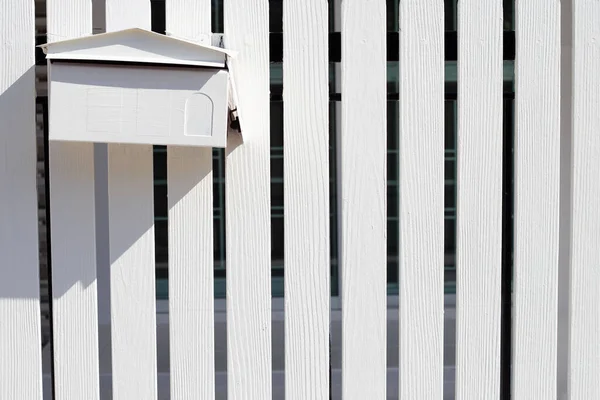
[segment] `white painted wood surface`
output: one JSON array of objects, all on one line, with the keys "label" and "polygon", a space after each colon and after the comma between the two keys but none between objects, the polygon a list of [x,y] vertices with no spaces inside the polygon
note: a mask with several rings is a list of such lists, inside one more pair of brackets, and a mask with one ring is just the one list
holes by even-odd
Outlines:
[{"label": "white painted wood surface", "polygon": [[57,399],[99,399],[98,308],[97,297],[94,204],[94,168],[93,145],[88,143],[64,143],[50,142],[50,198],[52,250],[53,353],[55,391]]},{"label": "white painted wood surface", "polygon": [[0,206],[0,253],[2,258],[0,268],[0,399],[41,399],[42,393],[41,366],[41,342],[37,213],[36,172],[34,42],[34,3],[15,0],[0,1]]},{"label": "white painted wood surface", "polygon": [[341,156],[341,225],[342,235],[340,261],[342,313],[342,396],[345,400],[356,399],[386,399],[386,152],[386,3],[382,0],[368,2],[342,2],[342,129],[340,141]]},{"label": "white painted wood surface", "polygon": [[[457,399],[495,398],[499,395],[502,160],[502,12],[500,2],[461,1],[459,15],[459,81]],[[381,2],[343,4],[343,109],[341,141],[342,272],[344,398],[385,398],[385,130],[385,5]],[[556,310],[559,159],[559,2],[548,4],[518,4],[515,211],[515,312],[513,398],[556,397]],[[288,397],[325,397],[329,378],[326,374],[329,288],[328,202],[326,6],[323,0],[285,5],[286,98],[286,290]],[[404,67],[400,72],[401,288],[400,296],[401,398],[441,398],[439,385],[441,269],[435,268],[440,252],[441,162],[441,90],[441,5],[409,1],[401,3],[400,56]],[[226,2],[227,44],[242,53],[236,62],[245,132],[234,136],[227,160],[229,397],[234,398],[271,398],[271,349],[268,50],[268,1]],[[40,335],[35,182],[33,35],[34,4],[7,0],[0,4],[0,79],[0,249],[4,261],[0,266],[0,292],[0,399],[41,399]],[[574,0],[573,166],[573,198],[572,228],[569,393],[572,399],[600,398],[599,294],[600,150],[598,105],[600,101],[600,6],[594,0]],[[114,399],[157,399],[152,152],[149,146],[110,146],[110,195],[113,394]],[[55,377],[58,399],[98,398],[93,152],[91,144],[51,144],[51,188],[54,265]],[[215,389],[212,282],[212,175],[209,149],[169,148],[171,283],[171,385],[173,398],[213,398]],[[89,27],[89,0],[48,0],[49,40],[78,35]],[[149,27],[149,0],[129,1],[107,0],[108,28]],[[196,12],[208,27],[207,3],[171,0],[171,25]],[[194,40],[205,40],[198,24],[180,24],[169,32]],[[308,58],[300,40],[313,44]]]},{"label": "white painted wood surface", "polygon": [[[91,143],[67,143],[50,141],[49,145],[50,203],[52,274],[54,381],[56,399],[99,399],[99,355],[97,270],[96,261],[94,151]],[[88,0],[47,0],[48,41],[55,41],[92,34],[92,2]]]},{"label": "white painted wood surface", "polygon": [[[326,0],[309,0],[301,2],[284,2],[283,7],[284,47],[283,51],[284,129],[285,263],[284,267],[285,323],[285,369],[286,399],[329,399],[329,316],[330,294],[329,163],[328,79],[329,75],[328,52],[328,6]],[[310,49],[310,58],[306,53],[306,49]]]},{"label": "white painted wood surface", "polygon": [[240,52],[232,63],[239,101],[239,111],[243,126],[243,137],[233,132],[229,133],[226,166],[226,213],[227,305],[228,399],[270,399],[272,391],[271,362],[271,243],[270,198],[269,63],[269,25],[267,0],[224,1],[224,24],[226,47]]},{"label": "white painted wood surface", "polygon": [[116,400],[137,398],[156,399],[156,319],[155,296],[155,270],[153,204],[152,147],[144,145],[108,145],[108,154],[110,259],[111,265],[111,327],[112,349],[113,397]]},{"label": "white painted wood surface", "polygon": [[399,377],[400,399],[443,399],[444,263],[444,15],[444,4],[439,1],[428,1],[408,0],[400,2],[400,19],[399,132],[399,236],[400,243],[399,268],[399,344]]},{"label": "white painted wood surface", "polygon": [[[167,150],[169,243],[169,326],[171,382],[170,387],[171,399],[215,399],[214,288],[213,209],[213,185],[212,148],[201,148],[169,146]],[[211,32],[210,0],[195,1],[185,0],[166,0],[166,28],[171,34],[196,41],[203,35]]]},{"label": "white painted wood surface", "polygon": [[208,148],[198,148],[168,147],[169,237],[169,310],[171,393],[171,399],[205,399],[214,398],[215,369],[214,352],[214,314],[213,243],[212,150]]},{"label": "white painted wood surface", "polygon": [[149,30],[151,29],[151,11],[150,2],[153,0],[105,0],[106,32],[111,32],[131,28],[139,28]]},{"label": "white painted wood surface", "polygon": [[[155,251],[153,185],[153,154],[151,145],[130,145],[108,144],[108,174],[111,308],[112,374],[114,400],[126,400],[135,398],[152,400],[157,398],[156,308],[155,303]],[[119,0],[106,0],[106,29],[110,31],[136,27],[150,30],[150,2],[146,0],[125,1]]]},{"label": "white painted wood surface", "polygon": [[600,103],[600,3],[592,0],[573,0],[573,74],[572,199],[572,220],[570,310],[570,344],[569,381],[570,399],[587,399],[600,398],[600,343],[598,339],[600,335],[600,268],[600,160],[600,115],[598,107]]},{"label": "white painted wood surface", "polygon": [[557,397],[557,349],[559,218],[560,170],[560,0],[539,1],[516,2],[517,22],[515,75],[516,79],[515,121],[514,232],[514,269],[513,291],[514,310],[512,382],[513,400],[523,400],[536,398],[553,399]]},{"label": "white painted wood surface", "polygon": [[500,343],[501,285],[503,132],[502,128],[503,86],[502,53],[503,18],[502,1],[461,0],[458,5],[458,117],[457,150],[458,154],[457,235],[457,316],[456,399],[498,398],[500,389]]},{"label": "white painted wood surface", "polygon": [[[49,147],[51,235],[52,253],[52,276],[54,376],[55,396],[60,399],[99,399],[98,309],[97,298],[94,180],[94,164],[93,145],[88,143],[68,143],[50,142]],[[48,0],[47,7],[49,40],[58,40],[92,34],[92,1]]]},{"label": "white painted wood surface", "polygon": [[165,18],[167,35],[197,43],[211,44],[207,39],[211,33],[211,0],[166,0]]}]

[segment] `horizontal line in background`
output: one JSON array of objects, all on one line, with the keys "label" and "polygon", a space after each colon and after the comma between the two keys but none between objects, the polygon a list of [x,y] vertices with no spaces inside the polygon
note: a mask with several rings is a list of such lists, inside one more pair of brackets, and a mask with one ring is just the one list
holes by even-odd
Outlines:
[{"label": "horizontal line in background", "polygon": [[[271,62],[282,62],[283,58],[283,32],[273,32],[269,34],[269,49]],[[333,32],[329,34],[329,62],[340,62],[342,57],[341,52],[341,32]],[[388,32],[386,37],[387,57],[387,61],[399,61],[399,32]],[[445,61],[457,61],[457,31],[445,32]],[[503,60],[515,60],[515,31],[505,31],[503,39]],[[35,47],[35,54],[36,65],[42,65],[46,63],[45,56],[41,48]],[[36,46],[47,42],[46,35],[38,35],[36,38]]]},{"label": "horizontal line in background", "polygon": [[[269,37],[270,41],[269,45],[271,62],[282,62],[283,58],[283,33],[279,32],[272,32]],[[329,62],[340,62],[342,57],[341,52],[341,32],[333,32],[329,34]],[[388,32],[386,37],[387,57],[387,61],[399,61],[399,32]],[[445,32],[445,61],[457,61],[457,31]],[[515,31],[505,31],[503,39],[503,60],[515,60]]]},{"label": "horizontal line in background", "polygon": [[[444,96],[444,100],[457,100],[457,92],[446,92]],[[282,102],[283,98],[282,94],[271,93],[270,100],[273,102]],[[399,101],[399,93],[387,93],[387,101]],[[330,101],[341,102],[341,93],[333,93],[329,95]],[[503,98],[506,100],[515,99],[515,93],[506,91],[503,94]]]}]

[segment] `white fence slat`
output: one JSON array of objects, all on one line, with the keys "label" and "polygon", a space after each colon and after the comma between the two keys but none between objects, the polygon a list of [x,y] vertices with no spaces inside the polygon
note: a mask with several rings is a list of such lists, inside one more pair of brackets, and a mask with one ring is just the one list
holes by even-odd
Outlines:
[{"label": "white fence slat", "polygon": [[[214,399],[215,393],[214,297],[213,202],[212,148],[168,146],[167,150],[169,243],[169,310],[171,393],[171,399]],[[169,34],[194,41],[198,41],[211,32],[211,0],[196,1],[184,0],[167,0],[166,5],[166,29]]]},{"label": "white fence slat", "polygon": [[[110,264],[108,202],[108,147],[106,143],[94,143],[94,150],[96,221],[96,246],[97,268],[98,314],[99,325],[110,326]],[[92,0],[93,32],[98,33],[105,32],[107,23],[106,12],[107,5],[105,0],[100,1]],[[100,329],[99,336],[100,349],[107,348],[110,343],[110,330]]]},{"label": "white fence slat", "polygon": [[569,387],[571,399],[587,399],[600,398],[600,343],[598,339],[600,332],[600,245],[600,152],[600,115],[598,107],[600,103],[600,2],[588,0],[573,0],[573,87],[572,162],[572,220],[570,310],[570,342]]},{"label": "white fence slat", "polygon": [[[108,144],[108,176],[110,264],[112,369],[113,399],[122,400],[135,398],[152,400],[157,398],[157,372],[155,274],[155,252],[153,182],[153,154],[151,145]],[[150,0],[106,0],[106,30],[111,31],[135,27],[150,29]]]},{"label": "white fence slat", "polygon": [[197,42],[202,42],[206,40],[211,32],[211,0],[166,0],[166,13],[165,17],[167,35],[170,35],[187,40]]},{"label": "white fence slat", "polygon": [[171,399],[205,399],[214,398],[215,393],[214,326],[214,285],[212,167],[212,148],[176,147],[168,147],[169,248],[169,311],[171,391]]},{"label": "white fence slat", "polygon": [[400,135],[399,158],[400,206],[399,311],[400,315],[399,362],[400,399],[443,399],[444,263],[444,11],[443,1],[400,1],[400,87],[399,116]]},{"label": "white fence slat", "polygon": [[[286,399],[329,399],[329,317],[330,289],[329,180],[328,71],[328,8],[326,0],[309,0],[301,2],[287,2],[283,3],[284,46],[283,50],[284,122],[284,175],[285,217],[285,369]],[[310,57],[306,56],[306,49],[310,50]]]},{"label": "white fence slat", "polygon": [[[98,308],[97,295],[94,174],[93,143],[81,143],[51,142],[49,147],[51,235],[52,257],[53,342],[55,395],[59,399],[99,399]],[[92,5],[90,0],[47,0],[48,40],[55,41],[92,34]]]},{"label": "white fence slat", "polygon": [[386,3],[382,0],[368,2],[342,2],[342,128],[340,140],[341,155],[341,190],[342,194],[341,215],[341,228],[342,232],[340,265],[342,309],[342,398],[347,399],[386,399],[386,153]]},{"label": "white fence slat", "polygon": [[498,397],[500,388],[500,326],[501,304],[502,187],[503,139],[502,120],[503,98],[503,73],[502,48],[503,20],[502,1],[461,0],[458,4],[458,132],[457,259],[457,322],[456,399],[477,399]]},{"label": "white fence slat", "polygon": [[129,399],[155,399],[157,394],[156,341],[155,276],[153,202],[152,147],[145,145],[130,145],[108,144],[109,209],[111,281],[111,329],[112,351],[113,395],[114,400]]},{"label": "white fence slat", "polygon": [[514,294],[513,399],[556,398],[558,289],[558,276],[560,165],[560,0],[517,2],[516,71],[515,131],[514,266]]},{"label": "white fence slat", "polygon": [[151,29],[151,9],[150,4],[152,0],[105,0],[106,27],[105,25],[106,32],[116,31],[136,27],[149,30]]},{"label": "white fence slat", "polygon": [[224,24],[226,47],[240,52],[233,62],[243,135],[243,139],[231,131],[228,140],[226,167],[226,208],[227,308],[228,396],[229,400],[244,399],[270,399],[272,391],[271,362],[271,235],[270,210],[269,54],[269,25],[267,0],[224,1]]},{"label": "white fence slat", "polygon": [[42,393],[41,368],[41,343],[38,246],[36,176],[34,41],[34,3],[17,0],[5,0],[0,3],[0,206],[0,278],[0,399],[41,399]]},{"label": "white fence slat", "polygon": [[55,392],[57,399],[99,399],[98,303],[97,296],[94,206],[94,170],[93,143],[70,143],[50,142],[50,177],[52,253],[53,348]]}]

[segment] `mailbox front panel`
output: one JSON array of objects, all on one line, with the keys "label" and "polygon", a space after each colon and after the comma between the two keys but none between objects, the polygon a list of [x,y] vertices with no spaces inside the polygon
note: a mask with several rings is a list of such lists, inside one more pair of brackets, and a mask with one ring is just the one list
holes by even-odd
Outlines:
[{"label": "mailbox front panel", "polygon": [[113,65],[52,63],[50,75],[50,113],[49,140],[169,145],[225,147],[227,126],[227,91],[228,79],[226,71],[217,69],[153,67],[134,65]]}]

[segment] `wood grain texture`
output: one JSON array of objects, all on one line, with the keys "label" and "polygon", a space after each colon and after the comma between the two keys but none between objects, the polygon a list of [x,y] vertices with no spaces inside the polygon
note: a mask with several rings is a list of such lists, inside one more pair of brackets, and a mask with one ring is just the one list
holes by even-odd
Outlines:
[{"label": "wood grain texture", "polygon": [[54,42],[92,34],[92,0],[46,0],[46,8],[47,28],[48,42]]},{"label": "wood grain texture", "polygon": [[0,268],[0,399],[42,399],[41,363],[41,342],[36,180],[34,36],[34,3],[17,0],[5,0],[0,3],[0,206],[0,252],[2,259]]},{"label": "wood grain texture", "polygon": [[171,399],[214,399],[215,393],[214,327],[214,306],[213,205],[212,176],[212,148],[178,147],[169,147],[167,160],[169,213],[169,312],[171,391]]},{"label": "wood grain texture", "polygon": [[444,271],[444,50],[444,4],[439,1],[408,0],[400,2],[400,80],[399,123],[400,131],[399,162],[400,192],[399,211],[400,215],[399,304],[400,347],[399,363],[400,399],[443,399]]},{"label": "wood grain texture", "polygon": [[151,29],[151,13],[150,0],[105,0],[106,26],[106,32],[117,31],[129,28],[136,27],[149,30]]},{"label": "wood grain texture", "polygon": [[512,387],[514,400],[523,400],[537,398],[557,398],[557,339],[559,224],[560,166],[560,0],[539,1],[517,2],[516,39],[517,52],[515,69],[516,85],[515,129],[514,268],[513,294],[514,308]]},{"label": "wood grain texture", "polygon": [[[284,44],[283,54],[284,120],[285,271],[285,369],[286,399],[329,399],[329,320],[330,284],[329,173],[328,153],[329,149],[328,92],[328,6],[326,0],[286,1],[283,6]],[[311,49],[308,57],[306,49]]]},{"label": "wood grain texture", "polygon": [[[135,27],[151,30],[151,0],[94,0],[95,3],[104,3],[104,31],[109,32]],[[98,247],[98,277],[100,300],[100,312],[99,319],[102,323],[106,323],[107,313],[105,309],[115,307],[110,304],[110,299],[105,300],[101,297],[106,295],[107,276],[110,272],[106,273],[105,268],[109,270],[108,260],[112,260],[109,254],[111,249],[107,250],[103,244],[109,237],[111,228],[105,226],[105,222],[99,219],[97,223]],[[110,178],[108,174],[108,154],[107,144],[99,143],[95,145],[96,157],[96,179],[99,180],[96,193],[97,209],[97,216],[107,217],[108,213],[106,201],[107,191],[102,185],[106,181],[110,188]],[[149,170],[148,175],[153,173]],[[101,341],[106,340],[101,337]]]},{"label": "wood grain texture", "polygon": [[573,0],[573,73],[572,202],[572,219],[570,311],[570,344],[569,381],[570,399],[587,399],[600,398],[600,342],[598,338],[600,334],[600,267],[600,174],[600,115],[599,111],[600,99],[600,2],[592,0]]},{"label": "wood grain texture", "polygon": [[[213,196],[212,148],[168,146],[167,150],[169,245],[169,310],[170,364],[171,380],[170,387],[171,399],[215,399],[214,293]],[[166,0],[166,29],[172,35],[194,41],[198,41],[211,32],[211,0]]]},{"label": "wood grain texture", "polygon": [[94,208],[94,168],[93,143],[78,143],[50,142],[50,199],[52,246],[52,278],[54,377],[56,397],[60,399],[99,399],[98,307],[97,296]]},{"label": "wood grain texture", "polygon": [[239,0],[224,2],[224,26],[226,47],[240,52],[232,63],[239,103],[240,118],[243,123],[243,136],[229,132],[226,166],[226,213],[227,305],[228,399],[270,399],[272,391],[271,362],[271,237],[270,214],[270,154],[268,0]]},{"label": "wood grain texture", "polygon": [[502,1],[461,0],[458,5],[458,119],[457,270],[457,321],[456,398],[462,400],[471,399],[498,398],[500,389],[500,322],[501,300],[502,195],[503,132],[502,127],[503,94],[502,45],[503,22]]},{"label": "wood grain texture", "polygon": [[168,35],[172,35],[176,37],[195,42],[202,42],[206,41],[211,32],[211,0],[166,0],[166,30]]},{"label": "wood grain texture", "polygon": [[370,1],[342,2],[342,129],[340,137],[341,161],[341,246],[340,261],[342,312],[342,397],[347,400],[354,399],[386,399],[386,115],[386,3],[382,0]]},{"label": "wood grain texture", "polygon": [[[145,399],[152,400],[157,398],[157,368],[155,282],[155,249],[153,183],[153,154],[151,145],[108,144],[108,203],[109,215],[111,322],[113,400]],[[146,0],[106,0],[106,32],[134,27],[150,29],[150,2]]]},{"label": "wood grain texture", "polygon": [[134,399],[156,399],[157,394],[156,367],[156,331],[155,276],[153,185],[152,167],[153,163],[152,147],[148,145],[130,145],[108,144],[109,212],[110,257],[111,267],[111,327],[112,349],[113,400]]},{"label": "wood grain texture", "polygon": [[[55,393],[58,399],[99,399],[98,299],[97,294],[94,179],[94,162],[93,143],[82,143],[50,142],[49,155],[50,183],[51,243],[52,249],[53,353]],[[92,5],[90,0],[47,0],[48,41],[55,41],[92,34]]]}]

